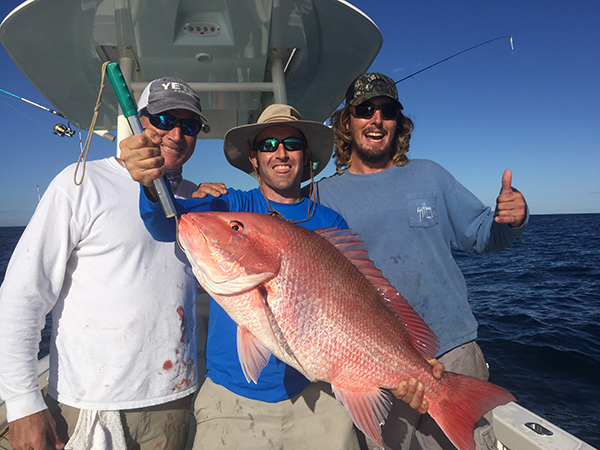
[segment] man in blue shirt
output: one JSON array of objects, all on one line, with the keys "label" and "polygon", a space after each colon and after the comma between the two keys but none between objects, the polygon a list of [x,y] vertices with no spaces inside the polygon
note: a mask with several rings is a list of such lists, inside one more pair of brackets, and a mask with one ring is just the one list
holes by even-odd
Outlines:
[{"label": "man in blue shirt", "polygon": [[[247,382],[237,356],[237,326],[221,307],[211,298],[206,354],[207,366],[206,380],[198,395],[195,407],[197,426],[194,448],[229,448],[234,449],[287,448],[358,449],[358,441],[350,417],[331,395],[330,386],[324,383],[311,383],[296,370],[273,357],[262,371],[256,384]],[[215,189],[216,196],[176,201],[177,214],[205,211],[227,211],[268,213],[276,215],[312,230],[329,227],[347,228],[347,224],[339,214],[302,196],[300,185],[322,170],[331,154],[333,146],[333,134],[329,128],[317,122],[304,121],[294,108],[284,105],[270,105],[254,124],[237,127],[229,131],[224,138],[225,155],[233,166],[259,179],[259,188],[248,191]],[[146,226],[154,238],[161,241],[175,241],[175,220],[165,218],[153,192],[153,180],[163,175],[162,156],[152,148],[159,142],[151,134],[141,137],[132,137],[121,144],[121,156],[133,178],[144,186],[140,201],[140,210]],[[426,409],[421,403],[423,394],[402,384],[394,393],[415,408]],[[438,378],[444,368],[436,368]]]},{"label": "man in blue shirt", "polygon": [[[395,84],[389,77],[378,73],[366,73],[358,77],[347,90],[345,106],[334,113],[331,124],[336,138],[335,156],[338,173],[316,183],[316,201],[340,213],[347,221],[353,231],[360,234],[371,259],[395,288],[402,294],[436,334],[440,342],[440,350],[436,357],[448,370],[487,380],[488,370],[481,351],[475,342],[477,335],[477,324],[467,300],[467,287],[463,276],[452,256],[451,248],[480,254],[505,250],[523,232],[527,217],[527,208],[523,196],[511,187],[511,172],[507,170],[504,174],[495,212],[481,202],[444,169],[432,161],[415,159],[410,161],[406,157],[413,128],[413,122],[403,115]],[[420,416],[401,402],[395,402],[394,409],[386,422],[383,432],[386,448],[408,449],[411,440],[396,431],[409,429],[409,437],[414,431],[423,449],[454,448],[429,415]],[[482,419],[476,428],[475,439],[478,449],[496,449],[496,439],[489,421]]]}]

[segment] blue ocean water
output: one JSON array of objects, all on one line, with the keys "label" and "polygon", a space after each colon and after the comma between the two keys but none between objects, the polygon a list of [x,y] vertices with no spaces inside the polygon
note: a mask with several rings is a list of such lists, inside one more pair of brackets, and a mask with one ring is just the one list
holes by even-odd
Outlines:
[{"label": "blue ocean water", "polygon": [[517,402],[595,447],[600,447],[600,214],[583,214],[579,215],[533,215],[524,234],[505,252],[480,256],[458,252],[455,257],[465,276],[469,290],[470,304],[479,323],[478,341],[490,366],[490,381],[506,388],[517,398]]},{"label": "blue ocean water", "polygon": [[[600,214],[583,214],[579,215],[533,215],[525,232],[515,243],[513,247],[501,253],[480,256],[456,252],[455,257],[467,280],[471,305],[479,323],[479,341],[490,367],[491,381],[508,389],[520,404],[595,447],[600,447],[600,326]],[[10,255],[24,228],[20,227],[0,228],[0,282],[3,278]],[[40,356],[47,354],[47,333],[44,334]]]}]

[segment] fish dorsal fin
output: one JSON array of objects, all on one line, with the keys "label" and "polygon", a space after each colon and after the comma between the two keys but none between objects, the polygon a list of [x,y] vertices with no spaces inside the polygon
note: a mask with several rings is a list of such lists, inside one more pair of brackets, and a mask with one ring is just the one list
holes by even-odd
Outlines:
[{"label": "fish dorsal fin", "polygon": [[359,234],[355,234],[349,229],[340,229],[331,227],[316,230],[317,233],[326,239],[338,249],[348,260],[354,264],[373,285],[390,306],[405,327],[410,337],[412,344],[422,356],[428,359],[436,353],[439,348],[439,341],[433,332],[403,296],[394,288],[370,259]]}]

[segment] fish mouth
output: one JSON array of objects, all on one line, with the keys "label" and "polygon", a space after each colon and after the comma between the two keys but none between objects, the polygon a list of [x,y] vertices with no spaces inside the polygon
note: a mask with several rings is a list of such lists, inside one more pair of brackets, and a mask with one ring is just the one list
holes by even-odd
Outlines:
[{"label": "fish mouth", "polygon": [[243,253],[233,254],[224,249],[217,239],[209,236],[211,230],[205,231],[196,223],[195,218],[184,215],[180,218],[183,226],[178,227],[178,242],[190,262],[194,274],[205,290],[211,294],[228,295],[237,294],[251,289],[276,275],[269,272],[253,274],[248,274],[244,272],[242,263],[254,246],[250,250]]},{"label": "fish mouth", "polygon": [[[200,273],[204,279],[219,283],[226,281],[230,277],[224,276],[218,276],[222,273],[226,274],[231,271],[225,271],[214,256],[217,253],[209,243],[209,239],[204,231],[194,223],[194,220],[185,215],[179,220],[186,222],[196,232],[193,236],[184,229],[178,228],[177,238],[179,245],[187,256],[194,271]],[[214,270],[206,261],[214,261],[215,265],[221,270]]]},{"label": "fish mouth", "polygon": [[[192,270],[198,280],[205,290],[211,295],[237,295],[255,288],[255,287],[276,276],[276,274],[268,272],[253,274],[247,274],[241,269],[243,260],[249,253],[245,253],[241,257],[237,258],[233,255],[229,258],[222,258],[219,263],[213,256],[209,257],[215,263],[214,266],[205,263],[199,264],[196,258],[189,258],[192,265]],[[202,232],[202,236],[208,243],[206,235]],[[211,255],[217,252],[209,251]],[[205,261],[201,257],[198,261]]]}]

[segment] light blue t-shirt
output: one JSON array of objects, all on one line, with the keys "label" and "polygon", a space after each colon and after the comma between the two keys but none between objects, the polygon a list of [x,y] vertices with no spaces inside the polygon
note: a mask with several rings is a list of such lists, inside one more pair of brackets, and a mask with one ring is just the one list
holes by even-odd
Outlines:
[{"label": "light blue t-shirt", "polygon": [[[295,369],[272,356],[261,372],[257,384],[247,381],[242,371],[237,352],[237,325],[211,296],[207,341],[206,356],[207,377],[235,393],[244,397],[267,402],[276,402],[296,396],[309,384],[308,380]],[[182,200],[177,199],[175,205],[179,215],[191,212],[220,211],[269,213],[269,207],[259,189],[243,191],[228,188],[228,193],[218,198],[211,197]],[[175,220],[166,218],[159,204],[150,201],[142,190],[140,198],[140,213],[148,230],[157,241],[175,241]],[[310,219],[298,224],[310,230],[330,227],[349,228],[341,216],[327,207],[313,204],[314,211]],[[307,219],[309,202],[305,197],[301,202],[288,204],[270,201],[272,207],[287,219],[295,222]]]},{"label": "light blue t-shirt", "polygon": [[371,259],[389,281],[407,300],[436,334],[440,342],[439,355],[477,337],[477,324],[467,300],[467,287],[464,278],[451,253],[452,248],[480,254],[505,250],[523,232],[525,225],[514,228],[494,222],[494,213],[444,169],[433,161],[416,159],[401,167],[394,167],[373,174],[357,175],[346,171],[321,180],[317,184],[317,201],[341,214],[354,232],[360,234]]}]

